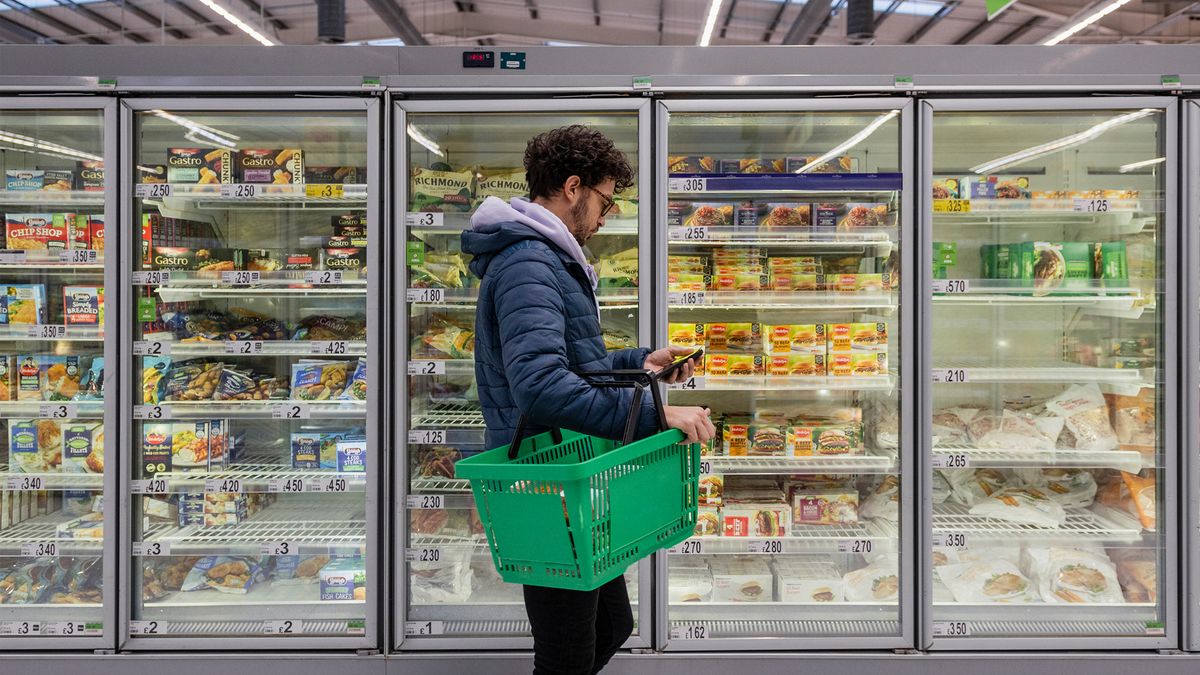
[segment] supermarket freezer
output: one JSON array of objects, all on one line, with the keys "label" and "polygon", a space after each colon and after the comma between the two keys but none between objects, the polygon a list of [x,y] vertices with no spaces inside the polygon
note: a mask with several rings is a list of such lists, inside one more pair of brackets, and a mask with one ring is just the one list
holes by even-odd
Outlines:
[{"label": "supermarket freezer", "polygon": [[116,474],[112,442],[105,462],[105,431],[114,439],[116,396],[110,387],[116,355],[113,313],[105,311],[105,288],[115,289],[116,256],[105,256],[105,224],[115,223],[116,101],[89,98],[0,98],[0,207],[6,226],[0,265],[4,309],[0,337],[5,355],[0,356],[0,424],[3,428],[2,482],[0,486],[0,645],[8,649],[110,649],[116,644]]},{"label": "supermarket freezer", "polygon": [[[495,570],[467,481],[455,478],[453,466],[458,459],[483,450],[484,425],[474,385],[473,329],[479,280],[465,268],[469,260],[459,249],[459,234],[470,226],[470,214],[487,195],[506,199],[527,195],[522,159],[527,142],[538,133],[569,124],[585,124],[608,135],[627,156],[638,178],[634,187],[616,195],[616,208],[585,249],[595,262],[599,278],[598,297],[605,342],[610,350],[648,345],[651,337],[651,285],[638,277],[651,267],[650,210],[638,198],[651,193],[650,103],[636,100],[494,100],[486,102],[409,101],[397,103],[393,116],[394,160],[394,223],[404,225],[392,251],[400,294],[393,323],[395,352],[406,362],[407,385],[395,400],[394,430],[395,464],[392,513],[395,525],[394,643],[404,650],[529,648],[532,644],[520,586],[502,582]],[[635,632],[626,645],[632,649],[651,646],[651,567],[648,558],[629,568],[625,577],[635,616]]]},{"label": "supermarket freezer", "polygon": [[935,649],[1164,649],[1178,645],[1176,500],[1176,265],[1167,256],[1176,249],[1176,102],[1167,96],[1142,98],[922,101],[922,206],[925,351],[920,440],[924,487],[923,605],[926,609],[919,646]]},{"label": "supermarket freezer", "polygon": [[657,341],[706,348],[703,373],[667,391],[671,405],[709,405],[719,436],[703,450],[699,515],[696,536],[657,556],[657,645],[667,650],[906,648],[914,641],[913,493],[913,399],[912,230],[912,104],[904,98],[866,100],[804,100],[667,101],[658,105],[656,273]]},{"label": "supermarket freezer", "polygon": [[379,648],[381,637],[380,476],[385,465],[380,451],[381,259],[381,102],[365,98],[319,99],[127,99],[123,102],[121,199],[130,237],[122,240],[120,273],[121,425],[128,453],[122,468],[125,575],[120,608],[124,647],[142,650],[205,648]]}]

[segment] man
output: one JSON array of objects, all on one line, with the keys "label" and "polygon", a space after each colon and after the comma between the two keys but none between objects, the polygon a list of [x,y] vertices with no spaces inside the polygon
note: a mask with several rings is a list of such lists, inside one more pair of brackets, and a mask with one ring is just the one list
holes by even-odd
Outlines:
[{"label": "man", "polygon": [[[605,135],[577,124],[543,133],[528,142],[524,159],[531,200],[487,198],[472,217],[472,229],[462,233],[462,251],[473,255],[470,270],[482,279],[476,316],[475,370],[486,426],[486,448],[510,444],[522,412],[535,433],[553,425],[613,440],[622,437],[632,401],[632,389],[596,388],[572,372],[641,368],[659,370],[688,348],[629,349],[607,354],[601,333],[595,271],[585,258],[583,246],[603,225],[616,193],[633,185],[634,175],[623,153]],[[633,623],[624,579],[620,577],[588,593],[525,585],[524,596],[534,638],[534,675],[586,675],[598,672],[631,634]],[[689,443],[708,441],[716,433],[705,408],[665,406],[668,425],[683,430]],[[658,431],[652,397],[645,396],[638,416],[637,431],[640,438]],[[689,363],[672,375],[671,382],[691,376],[694,365]]]}]

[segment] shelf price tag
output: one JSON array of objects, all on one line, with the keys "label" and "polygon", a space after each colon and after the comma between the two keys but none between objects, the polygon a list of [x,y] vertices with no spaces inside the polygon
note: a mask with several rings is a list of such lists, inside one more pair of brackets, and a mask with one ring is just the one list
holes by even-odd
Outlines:
[{"label": "shelf price tag", "polygon": [[969,280],[963,279],[938,279],[932,281],[932,290],[934,293],[951,294],[961,294],[968,293],[970,289],[970,285]]},{"label": "shelf price tag", "polygon": [[839,540],[837,543],[837,551],[840,553],[863,554],[868,554],[874,552],[874,544],[872,539],[850,539],[848,540]]},{"label": "shelf price tag", "polygon": [[164,494],[168,492],[168,481],[164,478],[154,478],[152,479],[143,479],[131,481],[131,493],[136,494]]},{"label": "shelf price tag", "polygon": [[45,489],[45,482],[42,476],[27,475],[25,476],[7,476],[5,483],[6,490],[15,491],[41,490]]},{"label": "shelf price tag", "polygon": [[272,479],[268,481],[268,492],[279,493],[302,493],[307,491],[308,486],[305,480],[299,477],[279,479]]},{"label": "shelf price tag", "polygon": [[961,199],[933,199],[933,213],[967,213],[971,212],[971,204],[969,200]]},{"label": "shelf price tag", "polygon": [[132,553],[134,556],[149,557],[170,556],[170,544],[166,542],[132,542]]},{"label": "shelf price tag", "polygon": [[51,541],[47,542],[32,542],[21,544],[21,557],[32,557],[36,558],[47,557],[57,557],[59,554],[58,542]]},{"label": "shelf price tag", "polygon": [[1072,208],[1074,212],[1099,213],[1108,213],[1111,209],[1111,205],[1108,199],[1101,198],[1095,199],[1077,198],[1072,200]]},{"label": "shelf price tag", "polygon": [[680,383],[668,384],[668,388],[672,389],[691,390],[701,390],[705,389],[705,378],[702,376],[694,376]]},{"label": "shelf price tag", "polygon": [[49,405],[43,405],[39,406],[39,417],[53,419],[70,419],[78,417],[78,406],[73,404],[51,404]]},{"label": "shelf price tag", "polygon": [[133,344],[133,355],[151,356],[166,355],[170,354],[171,345],[169,341],[135,341]]},{"label": "shelf price tag", "polygon": [[670,241],[693,242],[697,242],[708,241],[710,238],[708,228],[704,226],[691,226],[689,227],[675,227],[669,228],[668,237]]},{"label": "shelf price tag", "polygon": [[73,621],[56,621],[52,622],[46,622],[41,625],[40,635],[47,636],[71,636],[94,635],[99,632],[93,632],[88,629],[89,624],[83,622]]},{"label": "shelf price tag", "polygon": [[407,227],[432,228],[440,228],[444,226],[444,214],[439,212],[407,212],[405,215],[405,223]]},{"label": "shelf price tag", "polygon": [[307,198],[320,199],[342,199],[345,195],[345,189],[343,184],[305,184],[305,195]]},{"label": "shelf price tag", "polygon": [[444,621],[409,621],[405,622],[404,635],[407,637],[430,636],[444,634]]},{"label": "shelf price tag", "polygon": [[445,302],[445,293],[444,289],[438,288],[409,288],[406,293],[408,302],[413,303],[426,303],[441,304]]},{"label": "shelf price tag", "polygon": [[153,270],[151,271],[138,271],[132,272],[131,280],[134,285],[156,285],[165,284],[170,282],[171,275],[170,271],[162,270]]},{"label": "shelf price tag", "polygon": [[347,341],[315,341],[310,344],[310,352],[313,354],[326,355],[345,355],[349,352]]},{"label": "shelf price tag", "polygon": [[263,633],[273,635],[286,635],[303,633],[303,621],[299,620],[268,620],[263,622]]},{"label": "shelf price tag", "polygon": [[934,637],[965,637],[970,636],[970,623],[963,621],[934,621],[932,625],[932,632]]},{"label": "shelf price tag", "polygon": [[406,549],[405,556],[405,560],[409,562],[436,563],[443,561],[443,554],[442,549],[435,547],[424,547],[422,548],[416,548]]},{"label": "shelf price tag", "polygon": [[258,355],[262,353],[263,347],[263,341],[251,340],[246,340],[242,341],[229,341],[225,343],[225,354],[248,355]]},{"label": "shelf price tag", "polygon": [[933,455],[931,463],[933,469],[961,469],[970,467],[970,456],[965,453],[951,453],[947,454],[939,454]]},{"label": "shelf price tag", "polygon": [[338,285],[343,283],[343,274],[341,270],[326,270],[322,271],[310,271],[305,273],[304,278],[305,283],[316,285]]},{"label": "shelf price tag", "polygon": [[98,260],[98,252],[93,249],[71,249],[73,250],[61,251],[59,254],[59,259],[61,263],[74,265],[89,264],[95,264]]},{"label": "shelf price tag", "polygon": [[135,419],[155,420],[168,419],[172,417],[170,407],[165,405],[135,405],[133,408],[133,415]]},{"label": "shelf price tag", "polygon": [[150,184],[137,184],[135,187],[135,196],[142,198],[162,199],[163,198],[171,197],[173,193],[173,185],[166,183],[152,183]]},{"label": "shelf price tag", "polygon": [[703,305],[706,303],[706,293],[703,291],[686,291],[682,292],[673,292],[668,294],[668,298],[669,304],[690,306]]},{"label": "shelf price tag", "polygon": [[712,475],[713,471],[711,459],[703,457],[700,460],[698,469],[698,474],[702,476]]},{"label": "shelf price tag", "polygon": [[0,263],[7,264],[22,264],[26,262],[26,251],[22,250],[9,249],[0,250]]},{"label": "shelf price tag", "polygon": [[227,184],[220,187],[221,198],[246,199],[254,198],[258,196],[259,185],[254,184]]},{"label": "shelf price tag", "polygon": [[681,177],[677,178],[668,178],[668,190],[671,192],[687,192],[691,193],[698,192],[704,192],[708,190],[707,178],[690,177],[686,178]]},{"label": "shelf price tag", "polygon": [[779,539],[765,539],[763,540],[756,540],[748,542],[747,549],[749,553],[760,554],[778,554],[783,552],[784,546],[784,542]]},{"label": "shelf price tag", "polygon": [[338,493],[343,493],[348,491],[348,481],[344,478],[332,478],[325,479],[313,485],[311,491],[317,492]]},{"label": "shelf price tag", "polygon": [[437,495],[411,495],[407,497],[407,505],[409,509],[418,510],[440,510],[446,507],[445,495],[435,494]]},{"label": "shelf price tag", "polygon": [[0,623],[0,635],[36,635],[40,634],[41,626],[41,622],[19,621],[6,621]]},{"label": "shelf price tag", "polygon": [[311,409],[308,403],[289,402],[289,403],[274,406],[271,415],[273,419],[307,419],[311,417]]},{"label": "shelf price tag", "polygon": [[968,369],[960,368],[935,368],[932,373],[932,381],[942,383],[964,383],[969,382],[969,373]]},{"label": "shelf price tag", "polygon": [[702,555],[704,548],[703,541],[696,539],[686,540],[675,546],[668,549],[668,553],[678,555]]},{"label": "shelf price tag", "polygon": [[132,620],[130,623],[130,635],[156,635],[169,632],[167,622],[147,620]]},{"label": "shelf price tag", "polygon": [[274,556],[295,554],[299,548],[295,543],[287,541],[277,541],[275,542],[264,542],[260,544],[260,553],[263,555],[269,555]]},{"label": "shelf price tag", "polygon": [[446,430],[410,430],[408,433],[408,444],[427,444],[440,445],[446,443]]},{"label": "shelf price tag", "polygon": [[670,638],[676,640],[689,640],[708,639],[710,636],[707,626],[700,624],[688,625],[672,626],[670,633]]},{"label": "shelf price tag", "polygon": [[935,532],[933,535],[933,545],[948,548],[967,548],[967,539],[966,535],[962,533],[948,532],[939,533]]},{"label": "shelf price tag", "polygon": [[408,362],[407,371],[409,375],[444,375],[446,372],[446,365],[445,361],[433,360],[427,361],[412,361]]},{"label": "shelf price tag", "polygon": [[35,339],[53,340],[66,338],[67,333],[67,329],[65,325],[34,325],[27,327],[26,332],[27,337]]},{"label": "shelf price tag", "polygon": [[221,479],[205,479],[205,493],[238,493],[242,492],[243,485],[239,478],[227,478]]},{"label": "shelf price tag", "polygon": [[257,271],[228,271],[221,273],[221,279],[223,284],[238,285],[243,285],[257,283],[261,281],[261,272]]}]

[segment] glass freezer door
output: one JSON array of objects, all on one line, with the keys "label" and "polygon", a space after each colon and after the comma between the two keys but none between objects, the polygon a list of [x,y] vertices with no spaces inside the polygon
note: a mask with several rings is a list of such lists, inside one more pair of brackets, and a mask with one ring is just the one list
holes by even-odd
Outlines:
[{"label": "glass freezer door", "polygon": [[127,119],[132,147],[126,169],[129,221],[126,325],[132,329],[127,372],[132,608],[129,633],[144,648],[166,648],[182,638],[259,637],[246,646],[274,646],[281,640],[320,640],[327,646],[370,646],[377,589],[374,498],[380,466],[375,414],[378,341],[378,259],[369,243],[382,236],[373,204],[379,139],[371,134],[378,110],[369,100],[319,102],[139,101]]},{"label": "glass freezer door", "polygon": [[[405,260],[403,317],[398,317],[398,353],[407,355],[406,413],[398,426],[396,447],[402,448],[399,493],[408,497],[397,505],[397,519],[407,525],[407,539],[401,539],[395,557],[405,562],[396,588],[404,589],[404,617],[397,621],[397,640],[403,639],[405,649],[441,649],[466,646],[529,645],[529,628],[520,585],[503,583],[495,569],[467,481],[454,477],[457,460],[484,450],[484,424],[475,383],[473,357],[475,309],[480,280],[466,268],[471,258],[460,250],[460,232],[469,228],[473,212],[489,196],[507,200],[527,196],[523,158],[527,142],[541,132],[578,123],[603,132],[625,153],[639,180],[633,187],[616,195],[614,208],[585,249],[596,266],[603,338],[609,351],[645,345],[649,337],[648,298],[648,288],[639,283],[648,218],[639,207],[639,194],[649,190],[645,168],[647,104],[612,102],[577,104],[509,101],[489,103],[485,112],[478,103],[403,104],[397,133],[401,210],[405,235],[396,254]],[[643,629],[650,618],[647,605],[639,602],[639,577],[650,576],[647,563],[630,567],[625,576],[637,624]],[[635,634],[630,643],[647,646],[646,639]]]},{"label": "glass freezer door", "polygon": [[667,649],[728,649],[763,643],[738,640],[769,637],[773,648],[813,646],[904,647],[911,638],[908,525],[907,424],[911,331],[905,303],[907,232],[908,103],[900,99],[852,108],[810,101],[665,104],[660,127],[667,147],[659,177],[667,191],[659,206],[665,245],[659,260],[665,276],[666,310],[660,330],[670,344],[705,348],[703,372],[668,390],[669,404],[709,406],[719,436],[703,450],[696,535],[666,553]]},{"label": "glass freezer door", "polygon": [[1175,350],[1170,274],[1163,252],[1173,250],[1173,103],[1157,99],[1118,101],[1063,100],[1034,107],[973,102],[926,104],[930,149],[925,216],[931,224],[932,281],[930,453],[932,642],[935,648],[1038,645],[1054,648],[1131,646],[1169,646],[1174,597],[1174,516],[1163,506],[1174,503],[1173,367]]},{"label": "glass freezer door", "polygon": [[108,131],[115,120],[115,105],[78,109],[79,102],[0,101],[0,209],[6,227],[0,252],[0,467],[0,649],[96,648],[115,618],[113,565],[104,554],[116,504],[108,487],[115,483],[113,463],[105,461],[105,434],[115,437],[105,404],[106,356],[110,365],[117,352],[106,350],[105,268],[104,234],[110,193],[105,176],[106,143],[116,146]]}]

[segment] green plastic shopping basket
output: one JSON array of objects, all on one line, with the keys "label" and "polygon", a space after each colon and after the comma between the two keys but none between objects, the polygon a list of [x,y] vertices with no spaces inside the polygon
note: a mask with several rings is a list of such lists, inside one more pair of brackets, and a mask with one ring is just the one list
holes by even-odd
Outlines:
[{"label": "green plastic shopping basket", "polygon": [[[576,590],[592,590],[621,575],[630,565],[658,549],[673,546],[692,535],[695,526],[698,490],[699,446],[682,444],[683,432],[667,427],[656,375],[643,369],[578,373],[600,387],[635,387],[632,407],[622,443],[565,430],[555,430],[525,439],[526,418],[522,415],[512,445],[490,450],[456,462],[456,476],[471,481],[478,513],[487,537],[497,571],[506,582]],[[658,412],[659,432],[647,438],[632,442],[643,395],[649,389]]]}]

